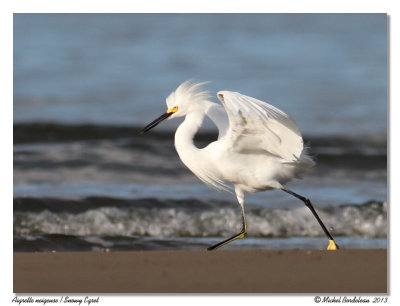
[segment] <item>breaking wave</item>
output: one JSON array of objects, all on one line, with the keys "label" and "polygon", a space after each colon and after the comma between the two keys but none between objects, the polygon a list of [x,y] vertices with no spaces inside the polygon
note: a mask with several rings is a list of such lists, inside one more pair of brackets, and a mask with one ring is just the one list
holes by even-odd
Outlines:
[{"label": "breaking wave", "polygon": [[[14,236],[53,234],[81,236],[130,236],[167,237],[207,237],[231,235],[239,230],[241,225],[240,211],[236,204],[225,202],[219,202],[210,204],[197,200],[187,199],[179,200],[141,199],[132,200],[100,197],[90,197],[80,200],[21,198],[14,199]],[[345,205],[317,208],[318,213],[328,228],[337,236],[358,236],[370,238],[382,238],[387,236],[387,203],[371,201],[360,205]],[[293,209],[286,209],[266,208],[248,205],[246,211],[249,237],[290,237],[294,236],[315,237],[323,236],[321,229],[306,206]]]}]

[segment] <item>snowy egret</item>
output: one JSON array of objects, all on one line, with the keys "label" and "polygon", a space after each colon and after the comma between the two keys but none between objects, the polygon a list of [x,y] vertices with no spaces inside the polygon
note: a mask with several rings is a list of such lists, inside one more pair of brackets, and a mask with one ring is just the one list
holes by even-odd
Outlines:
[{"label": "snowy egret", "polygon": [[[303,144],[303,140],[296,123],[287,114],[275,107],[264,102],[237,92],[221,91],[216,94],[223,106],[211,101],[209,93],[201,89],[202,83],[193,83],[187,80],[166,98],[167,111],[144,128],[141,133],[149,131],[164,120],[186,116],[183,122],[177,129],[175,135],[175,147],[182,161],[199,179],[217,189],[224,190],[229,190],[233,184],[236,196],[241,208],[242,222],[242,229],[239,233],[208,248],[208,250],[214,250],[237,239],[243,238],[247,233],[247,229],[244,205],[244,192],[251,193],[274,189],[279,189],[303,201],[313,214],[322,228],[329,240],[328,250],[334,250],[339,249],[333,238],[319,217],[310,200],[284,187],[292,178],[300,178],[303,172],[314,165],[313,160],[308,156]],[[198,149],[192,140],[202,124],[206,115],[215,123],[219,131],[218,139],[202,149]]]}]

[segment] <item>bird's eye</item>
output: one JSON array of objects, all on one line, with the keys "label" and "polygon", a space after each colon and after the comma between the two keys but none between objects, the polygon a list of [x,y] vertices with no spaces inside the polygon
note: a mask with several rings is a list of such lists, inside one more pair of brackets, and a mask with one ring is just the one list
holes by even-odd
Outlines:
[{"label": "bird's eye", "polygon": [[176,113],[178,110],[178,106],[175,106],[167,110],[167,113]]}]

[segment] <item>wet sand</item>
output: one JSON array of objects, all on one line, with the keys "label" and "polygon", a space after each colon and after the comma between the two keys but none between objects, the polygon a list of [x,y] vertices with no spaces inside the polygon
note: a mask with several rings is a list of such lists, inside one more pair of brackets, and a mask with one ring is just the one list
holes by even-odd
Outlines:
[{"label": "wet sand", "polygon": [[299,250],[272,251],[268,250],[234,251],[159,251],[113,252],[104,253],[96,252],[23,253],[14,253],[14,293],[21,293],[387,293],[387,250],[341,250],[337,251]]}]

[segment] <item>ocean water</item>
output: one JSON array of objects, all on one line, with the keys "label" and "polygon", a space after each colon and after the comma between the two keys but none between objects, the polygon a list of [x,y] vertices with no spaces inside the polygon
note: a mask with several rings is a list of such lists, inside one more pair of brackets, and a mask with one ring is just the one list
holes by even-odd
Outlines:
[{"label": "ocean water", "polygon": [[[205,87],[213,94],[222,89],[238,91],[271,103],[291,115],[298,124],[316,164],[301,181],[294,181],[287,186],[310,199],[340,245],[345,248],[385,248],[387,244],[387,36],[386,14],[20,14],[14,14],[14,251],[202,249],[241,230],[240,211],[234,195],[211,190],[190,173],[179,160],[173,144],[173,133],[180,121],[170,121],[143,135],[138,134],[142,127],[165,111],[165,97],[185,80],[212,81]],[[249,237],[229,244],[226,249],[256,249],[325,248],[327,241],[317,223],[302,202],[280,191],[270,191],[245,196]],[[211,123],[206,121],[195,141],[202,148],[216,138],[216,132]]]}]

